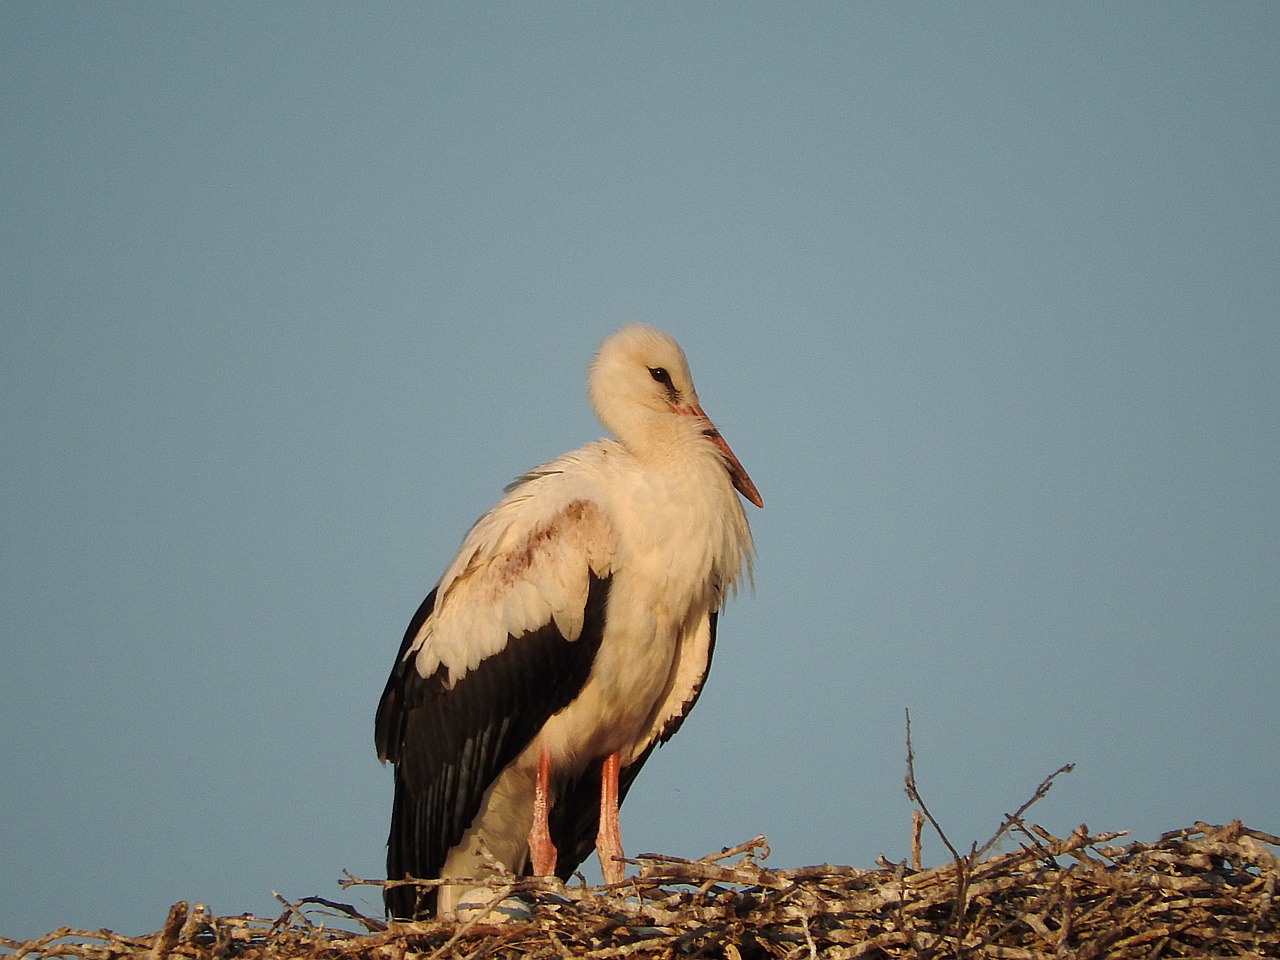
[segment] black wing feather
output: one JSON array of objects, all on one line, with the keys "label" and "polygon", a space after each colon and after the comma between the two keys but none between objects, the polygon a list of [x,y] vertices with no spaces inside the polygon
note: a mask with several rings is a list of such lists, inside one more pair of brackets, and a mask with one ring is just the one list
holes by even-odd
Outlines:
[{"label": "black wing feather", "polygon": [[[410,623],[377,712],[374,737],[380,757],[396,764],[395,796],[388,844],[387,877],[437,878],[450,849],[458,843],[476,815],[488,786],[531,742],[548,719],[571,702],[585,685],[603,634],[605,605],[611,578],[590,576],[582,632],[576,640],[566,641],[553,622],[508,641],[504,648],[471,669],[449,689],[444,666],[425,679],[405,656],[434,605],[435,590],[427,597]],[[401,919],[433,914],[436,891],[407,885],[385,890],[388,914]]]}]

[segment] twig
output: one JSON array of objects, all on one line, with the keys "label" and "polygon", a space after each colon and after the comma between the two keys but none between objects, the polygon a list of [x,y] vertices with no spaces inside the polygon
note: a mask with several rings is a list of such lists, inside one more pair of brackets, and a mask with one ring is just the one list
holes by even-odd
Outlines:
[{"label": "twig", "polygon": [[149,960],[166,960],[177,944],[183,927],[187,920],[189,908],[187,901],[178,901],[171,906],[169,913],[163,926],[155,938],[155,942],[149,953]]},{"label": "twig", "polygon": [[299,922],[309,929],[314,929],[314,926],[301,909],[287,900],[276,891],[272,891],[273,897],[286,908],[286,912],[277,922],[277,924],[285,924],[287,917],[291,915],[297,918]]},{"label": "twig", "polygon": [[755,850],[760,850],[759,859],[767,859],[770,854],[770,849],[766,839],[763,835],[759,835],[752,839],[729,847],[722,848],[718,853],[708,854],[698,859],[704,862],[714,862],[732,857],[742,853],[755,857]]},{"label": "twig", "polygon": [[909,709],[906,709],[907,762],[906,789],[909,798],[918,805],[920,810],[928,820],[952,855],[955,866],[955,879],[956,891],[946,928],[946,933],[926,946],[920,953],[923,960],[929,960],[935,950],[949,935],[955,939],[955,956],[962,957],[964,943],[963,922],[968,906],[967,890],[970,870],[973,862],[972,853],[969,858],[961,857],[929,810],[919,792],[914,772],[914,756]]},{"label": "twig", "polygon": [[1055,779],[1061,775],[1074,770],[1074,763],[1066,763],[1044,779],[1036,789],[1031,798],[1026,801],[1012,814],[1006,814],[1005,819],[992,837],[980,848],[976,851],[976,855],[980,857],[993,847],[1010,828],[1022,821],[1023,814],[1033,805],[1045,796],[1049,791]]},{"label": "twig", "polygon": [[919,793],[915,776],[914,765],[914,755],[911,730],[911,724],[909,708],[906,713],[907,773],[905,779],[906,792],[910,800],[918,805],[921,811],[935,830],[955,861],[959,862],[962,858],[927,807]]},{"label": "twig", "polygon": [[387,927],[386,923],[366,916],[359,912],[353,905],[339,902],[320,897],[313,896],[304,898],[298,901],[299,904],[316,904],[336,911],[358,922],[367,930],[375,932],[385,931]]}]

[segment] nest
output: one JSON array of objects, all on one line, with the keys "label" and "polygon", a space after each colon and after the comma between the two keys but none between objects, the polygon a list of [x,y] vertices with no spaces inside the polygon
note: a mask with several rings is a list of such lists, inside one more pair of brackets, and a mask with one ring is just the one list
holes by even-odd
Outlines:
[{"label": "nest", "polygon": [[[1112,846],[1119,833],[1092,834],[1083,826],[1062,839],[1011,815],[1002,831],[1018,840],[1018,849],[983,858],[977,848],[940,867],[920,870],[915,849],[912,864],[881,861],[875,870],[829,865],[773,870],[759,863],[769,851],[762,837],[698,860],[648,856],[633,861],[638,875],[610,888],[513,877],[494,883],[494,904],[515,894],[533,906],[532,920],[506,923],[440,921],[388,924],[349,905],[319,898],[287,902],[279,918],[217,917],[183,903],[175,904],[160,932],[137,938],[61,928],[27,943],[0,939],[14,960],[63,957],[87,960],[279,960],[301,957],[329,960],[437,960],[552,957],[793,958],[1005,957],[1036,958],[1280,957],[1280,914],[1276,900],[1280,861],[1267,845],[1280,845],[1280,838],[1232,823],[1217,827],[1202,823],[1165,834],[1157,842]],[[344,886],[382,883],[347,876]]]}]

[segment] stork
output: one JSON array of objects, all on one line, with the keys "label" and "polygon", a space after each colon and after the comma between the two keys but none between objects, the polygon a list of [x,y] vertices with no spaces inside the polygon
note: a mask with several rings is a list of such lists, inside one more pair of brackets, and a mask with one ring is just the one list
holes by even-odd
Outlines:
[{"label": "stork", "polygon": [[617,808],[654,747],[670,739],[697,700],[709,667],[721,604],[751,567],[752,540],[738,492],[758,508],[763,502],[751,479],[700,405],[684,353],[672,337],[648,325],[631,324],[606,337],[590,364],[587,387],[591,404],[603,426],[617,438],[591,442],[521,475],[467,533],[457,554],[410,621],[376,713],[375,740],[380,758],[395,765],[395,788],[387,858],[387,877],[460,879],[431,889],[404,885],[386,887],[387,913],[398,919],[455,915],[467,908],[467,879],[501,871],[568,878],[595,846],[608,884],[624,878]]}]

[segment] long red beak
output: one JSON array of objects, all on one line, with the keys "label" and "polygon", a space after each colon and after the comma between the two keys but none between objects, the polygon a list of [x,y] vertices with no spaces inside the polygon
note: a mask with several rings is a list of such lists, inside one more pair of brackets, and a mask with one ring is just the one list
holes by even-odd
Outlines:
[{"label": "long red beak", "polygon": [[762,497],[753,482],[723,437],[699,405],[695,404],[686,408],[682,408],[680,412],[701,417],[707,422],[706,437],[720,449],[725,459],[727,469],[734,488],[744,497],[758,508],[763,508]]}]

